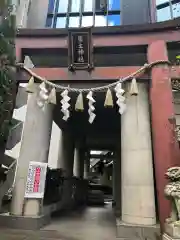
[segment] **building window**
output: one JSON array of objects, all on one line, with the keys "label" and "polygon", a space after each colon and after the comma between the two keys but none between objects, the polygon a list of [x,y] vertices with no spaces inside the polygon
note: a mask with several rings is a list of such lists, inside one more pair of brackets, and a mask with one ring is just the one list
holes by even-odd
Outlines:
[{"label": "building window", "polygon": [[157,16],[157,21],[159,22],[169,20],[175,18],[180,17],[180,0],[156,0]]},{"label": "building window", "polygon": [[120,15],[120,0],[49,0],[48,14],[47,17],[46,26],[56,28],[85,27],[96,26],[94,27],[103,26],[113,26],[121,24]]}]

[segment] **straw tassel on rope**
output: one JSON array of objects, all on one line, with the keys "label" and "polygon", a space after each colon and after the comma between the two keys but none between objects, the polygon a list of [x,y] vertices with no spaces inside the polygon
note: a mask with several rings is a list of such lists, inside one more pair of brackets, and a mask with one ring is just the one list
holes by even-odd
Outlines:
[{"label": "straw tassel on rope", "polygon": [[35,89],[34,81],[34,77],[32,75],[28,83],[26,88],[26,92],[30,93],[34,93]]},{"label": "straw tassel on rope", "polygon": [[137,96],[138,94],[138,87],[137,83],[136,78],[133,78],[130,86],[130,95],[131,95],[134,96],[132,95]]},{"label": "straw tassel on rope", "polygon": [[83,96],[82,92],[81,91],[77,98],[75,106],[75,110],[78,111],[83,111],[84,109]]},{"label": "straw tassel on rope", "polygon": [[56,90],[57,89],[53,88],[52,89],[50,92],[48,100],[49,103],[56,105],[57,101],[56,100]]},{"label": "straw tassel on rope", "polygon": [[113,107],[114,106],[112,94],[111,90],[108,88],[106,95],[105,102],[104,103],[104,107]]}]

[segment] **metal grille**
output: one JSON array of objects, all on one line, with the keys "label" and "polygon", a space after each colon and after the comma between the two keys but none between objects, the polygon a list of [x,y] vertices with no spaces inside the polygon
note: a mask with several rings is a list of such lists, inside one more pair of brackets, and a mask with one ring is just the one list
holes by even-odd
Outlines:
[{"label": "metal grille", "polygon": [[175,18],[180,17],[180,0],[156,0],[157,16],[157,21],[164,21]]},{"label": "metal grille", "polygon": [[120,0],[49,0],[49,4],[47,20],[46,25],[47,27],[56,28],[82,27],[99,26],[105,26],[120,25],[121,22],[120,17]]}]

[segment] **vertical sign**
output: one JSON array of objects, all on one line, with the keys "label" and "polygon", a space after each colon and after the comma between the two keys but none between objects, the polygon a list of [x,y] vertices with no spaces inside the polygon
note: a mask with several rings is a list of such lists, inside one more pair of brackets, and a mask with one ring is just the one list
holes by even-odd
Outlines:
[{"label": "vertical sign", "polygon": [[79,29],[69,30],[69,44],[68,48],[69,52],[69,67],[70,69],[79,70],[88,69],[92,68],[92,42],[91,40],[92,36],[91,32],[91,28],[86,28],[82,29]]},{"label": "vertical sign", "polygon": [[27,179],[25,191],[25,198],[38,198],[42,199],[44,196],[45,184],[47,169],[47,163],[34,162],[30,162],[29,165]]}]

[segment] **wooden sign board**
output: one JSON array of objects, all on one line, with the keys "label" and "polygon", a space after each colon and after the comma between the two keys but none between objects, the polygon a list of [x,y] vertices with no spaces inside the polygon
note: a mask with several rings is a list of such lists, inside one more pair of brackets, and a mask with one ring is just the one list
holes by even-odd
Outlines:
[{"label": "wooden sign board", "polygon": [[72,70],[76,70],[91,69],[92,67],[92,37],[91,28],[83,28],[81,29],[70,29],[69,32],[69,44],[68,48],[69,54],[69,69]]}]

